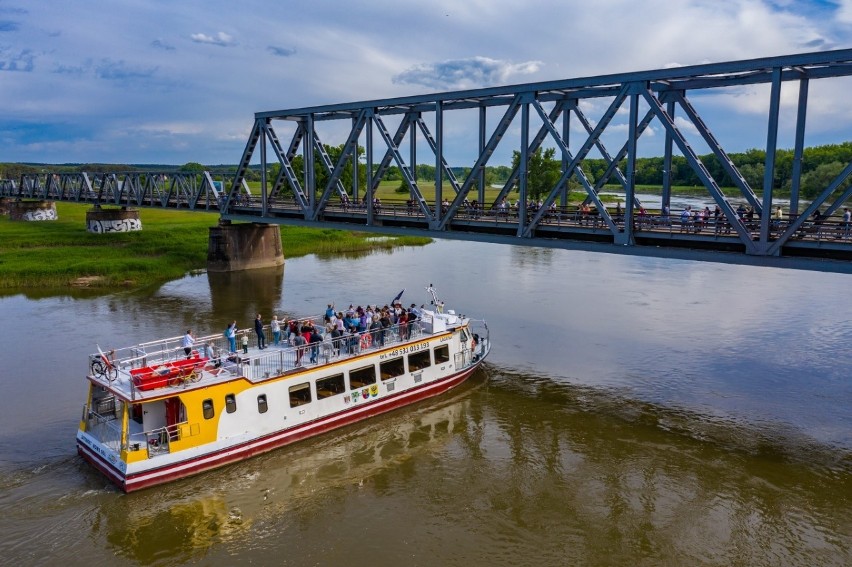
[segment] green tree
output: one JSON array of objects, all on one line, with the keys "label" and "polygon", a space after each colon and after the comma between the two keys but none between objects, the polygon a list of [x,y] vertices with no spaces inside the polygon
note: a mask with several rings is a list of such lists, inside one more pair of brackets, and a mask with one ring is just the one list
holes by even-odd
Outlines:
[{"label": "green tree", "polygon": [[[554,158],[556,148],[539,148],[528,156],[527,179],[527,198],[534,200],[538,200],[553,189],[561,174],[561,162]],[[513,154],[513,169],[520,166],[520,152],[516,151]]]},{"label": "green tree", "polygon": [[[812,199],[817,196],[834,181],[846,166],[846,163],[838,162],[825,163],[818,166],[814,170],[802,175],[801,182],[801,194],[806,198]],[[852,181],[848,178],[837,188],[842,190],[848,187]]]},{"label": "green tree", "polygon": [[179,168],[179,171],[183,173],[201,173],[206,169],[202,164],[195,162],[188,162]]}]

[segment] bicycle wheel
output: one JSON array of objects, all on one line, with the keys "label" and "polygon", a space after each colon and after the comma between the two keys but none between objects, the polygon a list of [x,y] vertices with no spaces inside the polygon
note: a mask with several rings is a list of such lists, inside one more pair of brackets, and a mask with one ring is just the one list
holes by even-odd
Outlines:
[{"label": "bicycle wheel", "polygon": [[91,366],[92,373],[97,376],[104,376],[106,368],[102,360],[96,359],[92,361]]},{"label": "bicycle wheel", "polygon": [[197,371],[192,371],[187,379],[190,383],[195,383],[201,380],[201,373]]},{"label": "bicycle wheel", "polygon": [[108,369],[106,371],[106,375],[107,379],[111,382],[115,380],[118,376],[118,368],[114,365],[110,365]]},{"label": "bicycle wheel", "polygon": [[176,375],[169,378],[168,378],[167,382],[168,386],[173,386],[171,387],[178,386],[182,381],[182,379],[180,375]]}]

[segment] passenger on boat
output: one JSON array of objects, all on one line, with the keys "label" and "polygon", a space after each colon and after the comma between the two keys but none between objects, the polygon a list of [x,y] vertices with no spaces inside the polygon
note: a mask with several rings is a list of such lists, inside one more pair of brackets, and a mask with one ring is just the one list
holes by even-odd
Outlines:
[{"label": "passenger on boat", "polygon": [[272,319],[270,323],[270,328],[272,332],[273,338],[273,343],[276,347],[279,344],[281,335],[280,324],[278,320],[277,315],[273,315]]},{"label": "passenger on boat", "polygon": [[351,326],[348,330],[345,343],[347,348],[347,353],[352,353],[356,352],[356,348],[358,344],[358,330],[356,326]]},{"label": "passenger on boat", "polygon": [[300,334],[300,330],[298,322],[296,319],[291,319],[288,324],[288,334],[287,338],[288,342],[292,345],[295,337]]},{"label": "passenger on boat", "polygon": [[310,343],[310,362],[315,364],[317,362],[319,351],[319,344],[323,342],[323,338],[315,328],[311,334]]},{"label": "passenger on boat", "polygon": [[236,339],[237,325],[235,319],[231,324],[230,323],[225,331],[225,336],[229,343],[229,352],[237,352]]},{"label": "passenger on boat", "polygon": [[400,331],[400,338],[403,340],[407,340],[409,335],[408,332],[408,317],[406,311],[402,310],[397,322],[399,326]]},{"label": "passenger on boat", "polygon": [[384,346],[384,332],[381,325],[380,318],[378,314],[373,316],[370,326],[370,330],[372,337],[372,342],[380,346]]},{"label": "passenger on boat", "polygon": [[214,345],[210,343],[205,343],[204,350],[205,348],[205,356],[209,359],[207,365],[207,366],[216,368],[220,367],[222,363],[221,358],[221,354],[218,348]]},{"label": "passenger on boat", "polygon": [[363,332],[368,329],[369,323],[365,310],[359,306],[357,310],[358,318],[358,328],[359,332]]},{"label": "passenger on boat", "polygon": [[263,350],[266,346],[266,339],[264,329],[264,325],[262,319],[262,315],[258,312],[254,323],[254,327],[258,345],[258,350]]},{"label": "passenger on boat", "polygon": [[[385,331],[392,326],[393,322],[392,321],[391,315],[389,311],[385,309],[382,309],[380,317],[380,322],[382,326]],[[383,337],[384,339],[384,334]]]},{"label": "passenger on boat", "polygon": [[192,348],[195,342],[191,329],[187,329],[186,333],[182,340],[182,345],[187,359],[191,358]]},{"label": "passenger on boat", "polygon": [[295,366],[301,366],[301,360],[304,354],[305,350],[305,346],[307,342],[303,335],[297,334],[293,337],[293,343],[296,349],[296,353]]}]

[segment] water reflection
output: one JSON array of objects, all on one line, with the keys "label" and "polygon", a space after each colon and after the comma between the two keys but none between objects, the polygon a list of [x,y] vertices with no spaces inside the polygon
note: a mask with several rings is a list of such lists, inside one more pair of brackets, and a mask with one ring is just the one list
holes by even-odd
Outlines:
[{"label": "water reflection", "polygon": [[263,314],[266,321],[270,319],[283,294],[284,286],[284,275],[285,265],[280,266],[235,272],[213,273],[207,274],[212,312],[219,314],[233,313],[235,318],[239,316],[250,317],[246,323],[254,319],[254,314],[259,312]]},{"label": "water reflection", "polygon": [[[101,507],[101,518],[106,528],[106,540],[117,555],[144,565],[157,563],[168,564],[201,559],[210,547],[237,539],[250,528],[250,524],[244,521],[238,511],[228,509],[224,499],[218,495],[180,499],[173,494],[167,496],[149,491],[138,495],[132,495],[116,500],[112,504]],[[92,526],[96,533],[99,529],[99,523]]]}]

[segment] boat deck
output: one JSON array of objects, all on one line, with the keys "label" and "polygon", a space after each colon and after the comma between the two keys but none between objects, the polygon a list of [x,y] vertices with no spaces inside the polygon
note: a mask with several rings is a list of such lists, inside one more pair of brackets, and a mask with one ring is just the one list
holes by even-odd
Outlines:
[{"label": "boat deck", "polygon": [[155,386],[140,387],[140,372],[149,376],[166,365],[178,365],[188,361],[180,344],[180,336],[110,352],[91,355],[92,360],[108,360],[113,372],[90,372],[88,379],[127,400],[143,401],[172,395],[176,392],[244,379],[257,383],[275,377],[297,374],[336,362],[422,340],[466,324],[469,320],[453,315],[437,315],[446,321],[446,325],[432,325],[417,320],[401,330],[397,324],[384,330],[374,330],[333,339],[326,334],[322,342],[296,347],[283,340],[278,345],[270,344],[264,349],[259,349],[255,341],[244,351],[227,354],[227,341],[220,335],[213,335],[197,339],[198,348],[192,355],[197,362],[194,370],[172,375],[172,380],[161,379]]}]

